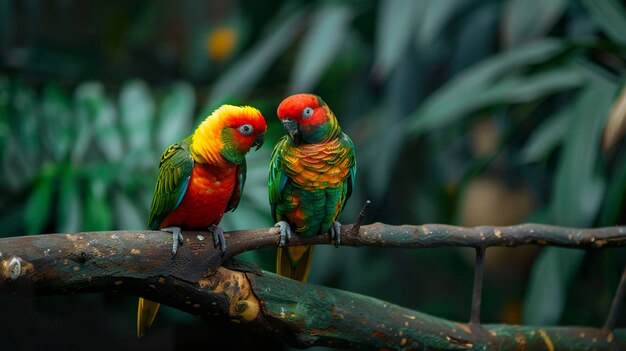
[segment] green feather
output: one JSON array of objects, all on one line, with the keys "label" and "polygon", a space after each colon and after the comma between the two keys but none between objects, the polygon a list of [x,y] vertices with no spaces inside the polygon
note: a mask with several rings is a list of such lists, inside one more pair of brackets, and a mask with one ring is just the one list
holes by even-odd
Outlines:
[{"label": "green feather", "polygon": [[178,207],[185,193],[194,164],[193,158],[189,149],[191,142],[191,136],[180,142],[172,145],[165,150],[160,159],[159,170],[149,213],[148,223],[151,230],[159,229],[160,223],[173,211]]},{"label": "green feather", "polygon": [[341,187],[322,187],[315,189],[306,188],[289,178],[288,173],[294,171],[295,167],[290,167],[289,161],[294,155],[295,146],[287,136],[281,138],[274,149],[271,158],[268,182],[269,192],[269,199],[273,218],[276,222],[284,219],[285,214],[294,210],[296,205],[287,199],[296,197],[301,199],[300,206],[306,217],[306,226],[299,228],[293,228],[301,235],[305,237],[327,232],[332,224],[336,220],[352,193],[356,171],[355,153],[353,143],[345,133],[340,134],[340,149],[346,152],[336,154],[336,158],[329,160],[328,164],[335,164],[347,157],[351,160],[349,173]]}]

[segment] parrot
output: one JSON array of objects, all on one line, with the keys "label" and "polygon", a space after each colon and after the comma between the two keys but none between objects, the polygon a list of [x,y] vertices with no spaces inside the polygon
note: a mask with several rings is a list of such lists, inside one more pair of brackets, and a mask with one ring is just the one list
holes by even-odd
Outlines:
[{"label": "parrot", "polygon": [[[182,229],[187,230],[207,229],[212,232],[215,248],[219,247],[223,256],[226,248],[223,229],[218,225],[225,211],[234,211],[239,203],[246,178],[246,154],[254,145],[257,151],[264,143],[266,128],[266,121],[258,109],[248,106],[221,105],[200,123],[192,134],[183,140],[168,147],[161,156],[154,192],[149,212],[148,221],[150,230],[160,230],[173,233],[172,258],[176,254],[179,244],[183,245]],[[137,332],[139,339],[152,324],[158,311],[159,304],[140,297],[138,306],[137,325]]]},{"label": "parrot", "polygon": [[278,140],[272,152],[269,169],[268,184],[268,192],[271,211],[276,227],[280,229],[279,247],[277,252],[276,269],[278,274],[303,282],[307,280],[311,262],[313,247],[309,245],[284,247],[294,233],[306,237],[328,233],[336,248],[340,243],[341,224],[336,220],[352,194],[356,172],[356,159],[354,145],[349,136],[343,133],[336,117],[329,107],[319,96],[311,94],[296,94],[287,97],[278,106],[277,115],[287,133]]}]

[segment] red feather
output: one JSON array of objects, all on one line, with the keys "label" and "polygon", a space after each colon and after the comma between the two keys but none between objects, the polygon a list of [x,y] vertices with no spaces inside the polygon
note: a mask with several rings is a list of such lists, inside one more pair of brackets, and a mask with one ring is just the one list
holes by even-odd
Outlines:
[{"label": "red feather", "polygon": [[166,217],[161,224],[160,227],[176,226],[188,229],[205,229],[211,225],[219,223],[233,193],[236,181],[236,167],[231,167],[226,169],[213,166],[206,164],[195,164],[191,174],[187,190],[179,206]]}]

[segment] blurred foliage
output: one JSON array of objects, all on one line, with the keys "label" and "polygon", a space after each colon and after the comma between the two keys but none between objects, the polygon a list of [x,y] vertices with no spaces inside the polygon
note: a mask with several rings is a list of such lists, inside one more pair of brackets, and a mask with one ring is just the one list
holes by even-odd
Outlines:
[{"label": "blurred foliage", "polygon": [[[577,227],[626,225],[626,156],[625,129],[626,35],[626,8],[617,0],[517,0],[495,1],[458,0],[248,1],[192,1],[175,5],[165,1],[104,2],[0,0],[0,223],[3,236],[58,232],[144,228],[161,151],[191,132],[200,120],[223,102],[255,105],[268,120],[268,141],[262,150],[249,153],[248,179],[240,207],[221,222],[226,230],[271,226],[266,186],[269,154],[281,131],[274,110],[283,97],[296,92],[313,92],[325,98],[354,142],[357,150],[358,170],[355,190],[341,218],[344,223],[352,222],[366,198],[373,201],[365,220],[394,224],[435,222],[462,225],[504,225],[530,221]],[[527,247],[488,250],[483,308],[484,322],[601,325],[626,260],[625,250],[583,251]],[[396,250],[319,247],[309,281],[370,295],[439,316],[464,321],[469,315],[473,262],[471,249]],[[107,319],[118,343],[132,346],[135,299],[106,295],[95,321]],[[174,325],[198,328],[199,319],[165,308],[144,346],[181,345],[194,338]],[[274,249],[243,254],[267,270],[273,270]],[[29,318],[49,319],[49,303],[40,303]],[[95,297],[83,298],[93,308]]]}]

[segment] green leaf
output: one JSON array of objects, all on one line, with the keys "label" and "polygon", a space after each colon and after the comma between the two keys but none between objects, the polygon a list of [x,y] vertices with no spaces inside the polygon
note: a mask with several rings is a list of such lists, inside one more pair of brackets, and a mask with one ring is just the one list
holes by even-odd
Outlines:
[{"label": "green leaf", "polygon": [[546,247],[541,253],[533,267],[530,275],[527,292],[523,308],[523,324],[539,326],[559,324],[566,300],[567,292],[569,286],[573,278],[578,271],[584,259],[585,251],[550,247]]},{"label": "green leaf", "polygon": [[46,148],[57,162],[61,161],[68,152],[73,137],[71,108],[69,98],[65,92],[56,84],[50,83],[45,88],[43,92],[41,104],[41,112],[43,120],[45,124],[42,137]]},{"label": "green leaf", "polygon": [[582,86],[586,81],[586,75],[574,66],[565,66],[548,71],[539,73],[529,76],[514,76],[508,77],[498,82],[484,92],[484,95],[479,99],[480,105],[486,106],[498,103],[520,103],[529,102],[548,95]]},{"label": "green leaf", "polygon": [[418,31],[416,39],[418,48],[423,49],[427,49],[435,41],[446,26],[453,15],[469,3],[469,0],[431,0],[427,1],[423,1],[428,4],[422,10],[424,11],[422,24]]},{"label": "green leaf", "polygon": [[124,147],[119,124],[117,111],[112,101],[106,97],[103,84],[96,82],[88,82],[83,84],[83,88],[88,95],[85,97],[89,100],[90,108],[90,118],[93,122],[93,130],[95,140],[102,152],[109,161],[117,161],[124,155]]},{"label": "green leaf", "polygon": [[408,124],[405,128],[409,134],[416,136],[426,131],[452,121],[472,111],[484,104],[475,101],[498,81],[503,75],[511,73],[521,67],[537,64],[551,59],[565,51],[566,45],[558,40],[546,39],[512,49],[506,52],[484,60],[458,74],[448,83],[429,96],[406,120]]},{"label": "green leaf", "polygon": [[91,140],[95,140],[100,150],[109,161],[114,161],[118,160],[123,156],[124,150],[121,134],[118,122],[117,112],[113,104],[106,96],[104,86],[98,82],[84,82],[76,89],[77,129],[76,144],[74,152],[74,159],[82,159],[83,155],[88,151]]},{"label": "green leaf", "polygon": [[343,42],[349,29],[349,23],[352,17],[352,12],[348,6],[336,4],[326,4],[317,9],[311,21],[311,25],[306,35],[303,40],[296,58],[295,64],[292,71],[289,91],[293,93],[299,92],[310,91],[315,85],[326,68],[336,56],[342,47]]},{"label": "green leaf", "polygon": [[562,16],[570,3],[570,0],[508,0],[503,8],[503,39],[507,47],[513,47],[518,45],[540,37],[551,30],[556,23]]},{"label": "green leaf", "polygon": [[457,84],[453,82],[451,87],[447,87],[437,92],[412,114],[409,120],[409,133],[415,136],[453,122],[464,117],[470,116],[475,111],[498,104],[506,104],[530,102],[542,97],[581,86],[586,82],[587,76],[576,66],[571,65],[539,73],[529,76],[510,75],[498,81],[489,84],[484,80],[477,77],[470,77],[475,86],[462,82]]},{"label": "green leaf", "polygon": [[0,75],[0,163],[2,163],[6,158],[8,154],[8,146],[10,135],[9,114],[10,96],[9,92],[10,86],[9,79],[5,77]]},{"label": "green leaf", "polygon": [[590,14],[593,21],[612,39],[622,44],[626,44],[626,11],[622,3],[617,0],[582,0],[582,4],[586,7]]},{"label": "green leaf", "polygon": [[554,223],[563,226],[581,227],[590,225],[599,207],[601,197],[597,194],[599,190],[599,183],[604,179],[598,179],[595,172],[602,130],[610,107],[617,90],[615,85],[607,82],[595,81],[581,92],[574,106],[574,111],[569,120],[566,137],[554,180],[554,191],[552,195],[552,214]]},{"label": "green leaf", "polygon": [[301,9],[291,14],[287,19],[282,13],[277,15],[271,28],[271,33],[264,38],[248,52],[242,55],[240,59],[234,63],[228,71],[220,77],[213,87],[212,91],[205,110],[212,110],[228,99],[242,96],[248,93],[279,56],[291,43],[296,37],[299,31],[299,27],[306,9]]},{"label": "green leaf", "polygon": [[119,98],[119,105],[121,120],[122,130],[130,149],[134,153],[141,153],[151,148],[151,141],[152,125],[155,114],[155,104],[148,87],[145,82],[135,79],[124,84],[121,90]]},{"label": "green leaf", "polygon": [[571,107],[564,107],[552,116],[532,133],[529,139],[526,143],[521,153],[521,162],[526,163],[538,162],[546,158],[549,154],[564,138],[566,134],[567,125],[569,122],[569,118],[574,112]]},{"label": "green leaf", "polygon": [[108,202],[106,198],[107,188],[107,184],[99,179],[93,179],[89,184],[85,201],[85,205],[83,217],[83,231],[92,231],[111,230],[112,226],[112,222],[111,213]]},{"label": "green leaf", "polygon": [[38,122],[38,109],[36,95],[34,90],[21,84],[16,84],[14,88],[13,103],[14,108],[11,123],[13,126],[14,134],[17,138],[19,157],[22,162],[22,177],[29,177],[33,176],[42,158],[40,154],[41,149]]},{"label": "green leaf", "polygon": [[69,233],[73,233],[81,230],[82,201],[78,187],[79,185],[71,164],[67,164],[63,169],[60,175],[59,196],[57,211],[57,227],[58,232]]},{"label": "green leaf", "polygon": [[195,94],[192,86],[186,82],[178,82],[171,87],[164,98],[159,110],[159,122],[156,133],[157,143],[159,151],[163,151],[170,145],[183,139],[191,133],[193,121],[193,115],[195,104]]},{"label": "green leaf", "polygon": [[411,41],[414,37],[416,29],[421,22],[426,9],[431,1],[397,0],[389,0],[380,2],[379,18],[377,24],[375,42],[375,56],[374,71],[382,78],[386,78],[390,71],[394,68],[408,48]]},{"label": "green leaf", "polygon": [[[595,80],[580,93],[574,106],[574,113],[568,116],[567,132],[555,177],[551,211],[552,221],[555,225],[574,227],[585,227],[591,225],[598,211],[604,188],[604,180],[595,175],[596,162],[602,128],[617,87],[605,81]],[[524,304],[524,324],[538,325],[555,324],[559,321],[565,304],[569,284],[577,272],[584,257],[585,251],[555,248],[550,248],[543,251],[532,270],[529,288]]]},{"label": "green leaf", "polygon": [[48,222],[50,215],[50,211],[52,202],[53,184],[56,172],[53,164],[47,164],[42,167],[39,175],[34,185],[34,188],[30,194],[25,206],[24,215],[24,222],[26,230],[26,234],[30,235],[35,234],[40,234]]},{"label": "green leaf", "polygon": [[71,157],[74,162],[80,162],[88,151],[94,133],[93,128],[93,117],[101,107],[101,101],[98,97],[103,95],[103,88],[99,83],[87,82],[79,85],[76,89],[74,94],[75,108],[75,119],[74,123],[75,135]]},{"label": "green leaf", "polygon": [[113,206],[115,213],[115,217],[118,229],[128,230],[147,229],[147,210],[145,214],[140,212],[137,207],[128,196],[121,191],[116,191],[113,200]]},{"label": "green leaf", "polygon": [[615,163],[615,167],[614,171],[610,173],[610,178],[601,209],[599,223],[600,226],[606,226],[617,225],[620,214],[624,213],[626,206],[626,181],[624,181],[626,178],[626,152],[622,152],[621,157]]}]

